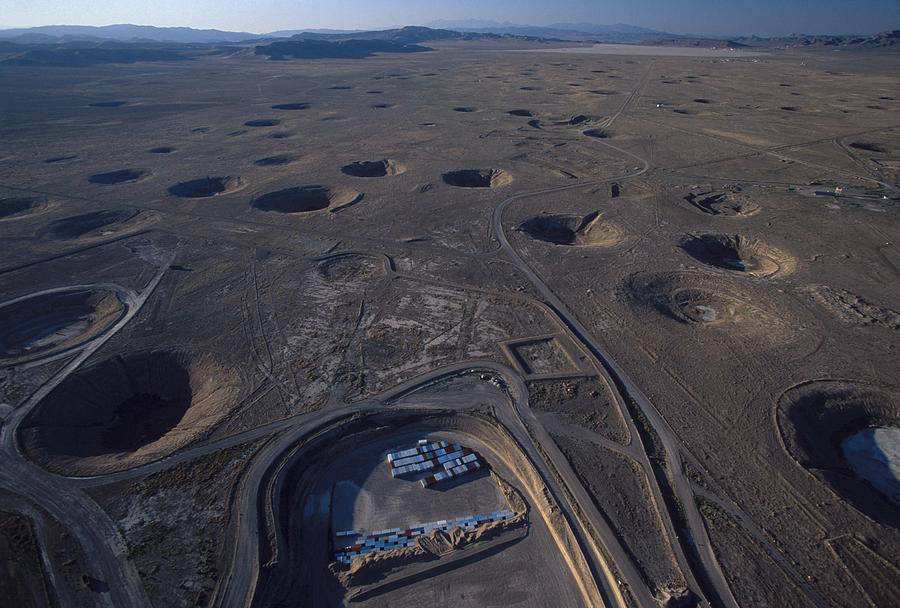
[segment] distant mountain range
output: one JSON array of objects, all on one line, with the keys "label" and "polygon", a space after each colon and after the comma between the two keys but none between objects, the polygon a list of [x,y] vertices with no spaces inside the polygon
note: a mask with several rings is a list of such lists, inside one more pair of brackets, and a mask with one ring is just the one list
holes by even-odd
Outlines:
[{"label": "distant mountain range", "polygon": [[[781,38],[759,38],[755,36],[730,39],[686,36],[624,24],[600,25],[589,23],[556,23],[546,26],[533,26],[491,21],[444,21],[432,21],[428,27],[417,26],[375,31],[351,30],[283,30],[261,34],[215,30],[201,30],[185,27],[160,27],[124,24],[99,27],[75,25],[50,25],[41,27],[0,30],[0,46],[8,52],[14,51],[9,45],[75,45],[84,50],[85,45],[135,44],[153,47],[156,54],[159,45],[204,45],[263,44],[285,41],[347,42],[351,40],[388,41],[401,53],[400,47],[435,40],[460,40],[510,38],[537,40],[572,40],[627,43],[642,43],[687,46],[717,45],[763,47],[900,48],[900,31],[886,32],[869,36],[819,36],[793,35]],[[326,51],[328,44],[304,49],[295,44],[285,56],[293,56],[332,52],[357,54],[363,52],[359,43]],[[107,56],[105,52],[95,51],[96,57]],[[289,47],[279,47],[279,53]]]},{"label": "distant mountain range", "polygon": [[214,43],[248,41],[264,37],[246,32],[231,32],[212,29],[196,29],[185,27],[161,27],[121,24],[98,27],[90,26],[55,25],[37,27],[0,30],[0,40],[8,40],[20,43],[49,43],[114,40],[121,42],[144,42],[148,41],[174,43]]},{"label": "distant mountain range", "polygon": [[[111,40],[128,42],[198,43],[202,44],[248,42],[264,39],[287,38],[298,36],[357,36],[367,32],[360,30],[339,30],[321,29],[299,30],[282,30],[261,34],[210,29],[196,29],[184,27],[161,27],[121,24],[98,27],[90,26],[55,25],[0,30],[0,40],[8,40],[20,43],[56,43]],[[430,29],[469,33],[494,34],[569,40],[579,40],[590,39],[611,42],[633,42],[645,40],[677,37],[674,34],[622,24],[610,25],[560,23],[547,26],[533,26],[487,21],[436,21],[425,25]]]},{"label": "distant mountain range", "polygon": [[648,40],[679,37],[678,35],[666,32],[624,24],[604,25],[585,23],[557,23],[546,26],[534,26],[492,21],[476,20],[438,20],[424,24],[428,27],[454,30],[463,32],[492,33],[567,40],[596,40],[602,42],[637,42]]}]

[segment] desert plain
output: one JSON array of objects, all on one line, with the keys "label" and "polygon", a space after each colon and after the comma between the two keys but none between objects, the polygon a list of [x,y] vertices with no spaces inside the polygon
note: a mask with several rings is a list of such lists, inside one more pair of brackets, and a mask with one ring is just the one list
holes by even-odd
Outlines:
[{"label": "desert plain", "polygon": [[[506,40],[427,42],[430,51],[346,59],[270,59],[247,48],[186,59],[72,67],[0,65],[0,300],[0,587],[17,606],[823,606],[859,607],[900,605],[900,507],[895,496],[851,464],[845,442],[861,432],[900,427],[900,251],[900,55],[890,50],[607,48]],[[419,438],[467,447],[485,466],[433,489],[391,474],[385,455],[417,445]],[[345,531],[403,530],[445,521],[407,546],[337,559]],[[466,530],[446,521],[500,511],[511,515]]]}]

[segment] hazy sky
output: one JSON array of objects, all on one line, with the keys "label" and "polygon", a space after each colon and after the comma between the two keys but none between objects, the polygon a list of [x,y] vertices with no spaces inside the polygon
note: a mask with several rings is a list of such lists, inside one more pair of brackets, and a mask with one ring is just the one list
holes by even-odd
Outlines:
[{"label": "hazy sky", "polygon": [[313,28],[368,29],[421,24],[438,19],[486,19],[532,25],[544,25],[556,22],[625,23],[672,32],[729,35],[779,35],[789,33],[870,33],[900,28],[900,0],[504,0],[315,0],[0,0],[0,27],[26,27],[51,24],[104,25],[123,23],[163,26],[186,26],[262,33],[275,30]]}]

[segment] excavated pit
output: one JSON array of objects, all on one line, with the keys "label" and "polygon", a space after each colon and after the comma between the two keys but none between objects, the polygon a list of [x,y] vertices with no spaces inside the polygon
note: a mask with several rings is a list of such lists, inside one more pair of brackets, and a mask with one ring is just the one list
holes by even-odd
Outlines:
[{"label": "excavated pit", "polygon": [[113,291],[102,289],[71,289],[33,296],[0,307],[0,366],[9,366],[64,351],[79,345],[100,334],[125,315],[125,306]]},{"label": "excavated pit", "polygon": [[344,166],[340,169],[344,174],[356,177],[378,177],[391,176],[403,173],[406,168],[389,159],[383,159],[375,161],[357,161]]},{"label": "excavated pit", "polygon": [[800,466],[805,468],[842,498],[873,519],[896,527],[900,526],[900,504],[891,499],[889,490],[875,485],[865,476],[861,476],[847,458],[847,442],[868,429],[882,428],[895,429],[900,426],[900,391],[895,387],[875,386],[847,380],[822,380],[801,384],[785,392],[778,401],[776,408],[776,420],[786,450]]},{"label": "excavated pit", "polygon": [[[548,590],[523,586],[518,598],[532,599],[534,604],[546,604],[564,594],[564,605],[574,605],[581,589],[580,605],[600,605],[601,601],[581,552],[568,554],[565,561],[555,551],[575,541],[569,525],[557,515],[559,507],[547,493],[545,483],[515,440],[492,417],[477,412],[425,411],[389,411],[341,420],[321,429],[293,450],[289,459],[277,465],[277,493],[266,498],[275,517],[264,519],[259,536],[277,539],[284,559],[261,573],[254,592],[262,605],[268,605],[302,587],[309,596],[323,598],[322,605],[341,605],[378,594],[390,606],[395,589],[443,575],[455,566],[438,560],[453,560],[465,543],[472,552],[486,547],[498,533],[524,539],[522,523],[528,522],[529,537],[546,538],[551,529],[557,543],[534,545],[543,549],[539,557],[512,549],[499,556],[501,567],[507,559],[518,572],[523,558],[539,572],[560,565],[547,579],[556,587]],[[389,478],[384,454],[419,438],[432,438],[461,443],[474,449],[490,473],[477,472],[421,494],[418,482]],[[461,532],[450,519],[442,532],[423,536],[412,546],[355,557],[350,565],[333,561],[331,549],[339,547],[335,532],[352,528],[365,531],[428,521],[480,512],[498,507],[512,510],[516,517],[503,527],[480,526],[463,544]],[[500,570],[479,576],[475,583],[489,589],[498,576],[508,576]],[[475,554],[464,562],[469,565],[484,556]],[[526,576],[505,583],[520,585]],[[266,544],[263,559],[273,555]],[[321,575],[327,569],[333,578]]]},{"label": "excavated pit", "polygon": [[471,107],[455,107],[454,106],[453,111],[457,112],[466,113],[476,112],[475,108]]},{"label": "excavated pit", "polygon": [[773,247],[761,241],[738,235],[705,234],[698,236],[687,236],[681,243],[681,248],[693,258],[705,264],[733,271],[746,273],[758,277],[767,277],[779,274],[784,274],[793,270],[794,262],[790,257]]},{"label": "excavated pit", "polygon": [[157,350],[111,358],[69,377],[48,395],[26,418],[19,430],[19,442],[27,456],[52,471],[76,475],[89,475],[134,467],[166,456],[201,436],[231,410],[240,392],[237,374],[210,355],[178,350]]},{"label": "excavated pit", "polygon": [[112,185],[135,182],[149,175],[148,171],[141,169],[129,168],[91,175],[87,180],[91,183],[106,185]]},{"label": "excavated pit", "polygon": [[256,119],[245,122],[244,125],[250,127],[270,127],[279,125],[281,121],[277,119]]},{"label": "excavated pit", "polygon": [[225,176],[220,177],[208,177],[196,179],[178,183],[171,186],[166,190],[169,195],[185,198],[205,198],[235,191],[243,185],[241,179],[237,177]]},{"label": "excavated pit", "polygon": [[88,104],[89,107],[102,108],[115,108],[120,107],[126,104],[126,101],[107,101],[105,102],[96,102]]},{"label": "excavated pit", "polygon": [[310,103],[300,102],[294,102],[290,103],[278,104],[271,106],[272,109],[281,110],[304,110],[310,107]]},{"label": "excavated pit", "polygon": [[24,216],[35,212],[46,206],[46,200],[34,197],[12,197],[10,198],[4,198],[0,199],[0,219],[10,219]]},{"label": "excavated pit", "polygon": [[512,176],[500,169],[467,169],[463,170],[450,171],[443,174],[442,179],[444,183],[454,187],[477,188],[491,188],[503,186],[512,182]]},{"label": "excavated pit", "polygon": [[709,215],[736,216],[746,216],[751,215],[759,211],[759,205],[748,197],[740,193],[722,192],[703,192],[699,193],[691,193],[684,197],[684,200],[697,209]]},{"label": "excavated pit", "polygon": [[318,185],[294,187],[268,193],[256,198],[251,201],[250,206],[261,211],[283,213],[301,213],[315,211],[352,204],[361,200],[364,195],[357,191],[349,189],[340,189],[334,190]]},{"label": "excavated pit", "polygon": [[294,155],[276,155],[274,156],[265,157],[254,161],[254,165],[262,167],[271,166],[279,166],[289,164],[297,160],[299,158]]},{"label": "excavated pit", "polygon": [[162,146],[158,147],[152,148],[147,152],[155,154],[167,154],[176,151],[176,148],[171,146]]},{"label": "excavated pit", "polygon": [[100,229],[128,221],[138,215],[139,211],[135,209],[108,209],[60,219],[52,222],[37,232],[39,237],[60,240],[69,240],[79,238]]},{"label": "excavated pit", "polygon": [[526,109],[516,109],[508,111],[507,110],[507,114],[514,116],[521,117],[533,117],[532,112]]},{"label": "excavated pit", "polygon": [[535,239],[559,245],[576,246],[609,247],[617,244],[623,241],[623,233],[619,228],[607,222],[601,221],[599,210],[584,216],[570,215],[542,214],[528,219],[516,228]]}]

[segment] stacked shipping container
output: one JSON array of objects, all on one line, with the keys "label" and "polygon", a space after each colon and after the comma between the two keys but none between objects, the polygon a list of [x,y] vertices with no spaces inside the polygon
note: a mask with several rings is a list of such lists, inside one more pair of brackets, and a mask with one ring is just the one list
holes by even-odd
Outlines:
[{"label": "stacked shipping container", "polygon": [[457,444],[451,445],[444,441],[430,443],[426,440],[419,440],[417,447],[393,453],[388,453],[387,460],[391,465],[391,473],[393,477],[418,473],[437,468],[439,472],[421,479],[422,487],[428,487],[445,480],[481,468],[476,454],[470,449]]},{"label": "stacked shipping container", "polygon": [[340,549],[333,554],[335,559],[343,563],[350,564],[354,558],[363,555],[412,546],[415,542],[416,537],[429,534],[434,530],[440,529],[446,532],[458,527],[469,531],[487,523],[511,519],[515,514],[509,510],[502,510],[483,515],[476,515],[446,520],[431,522],[404,529],[397,528],[379,531],[367,534],[352,530],[335,533],[335,546]]}]

